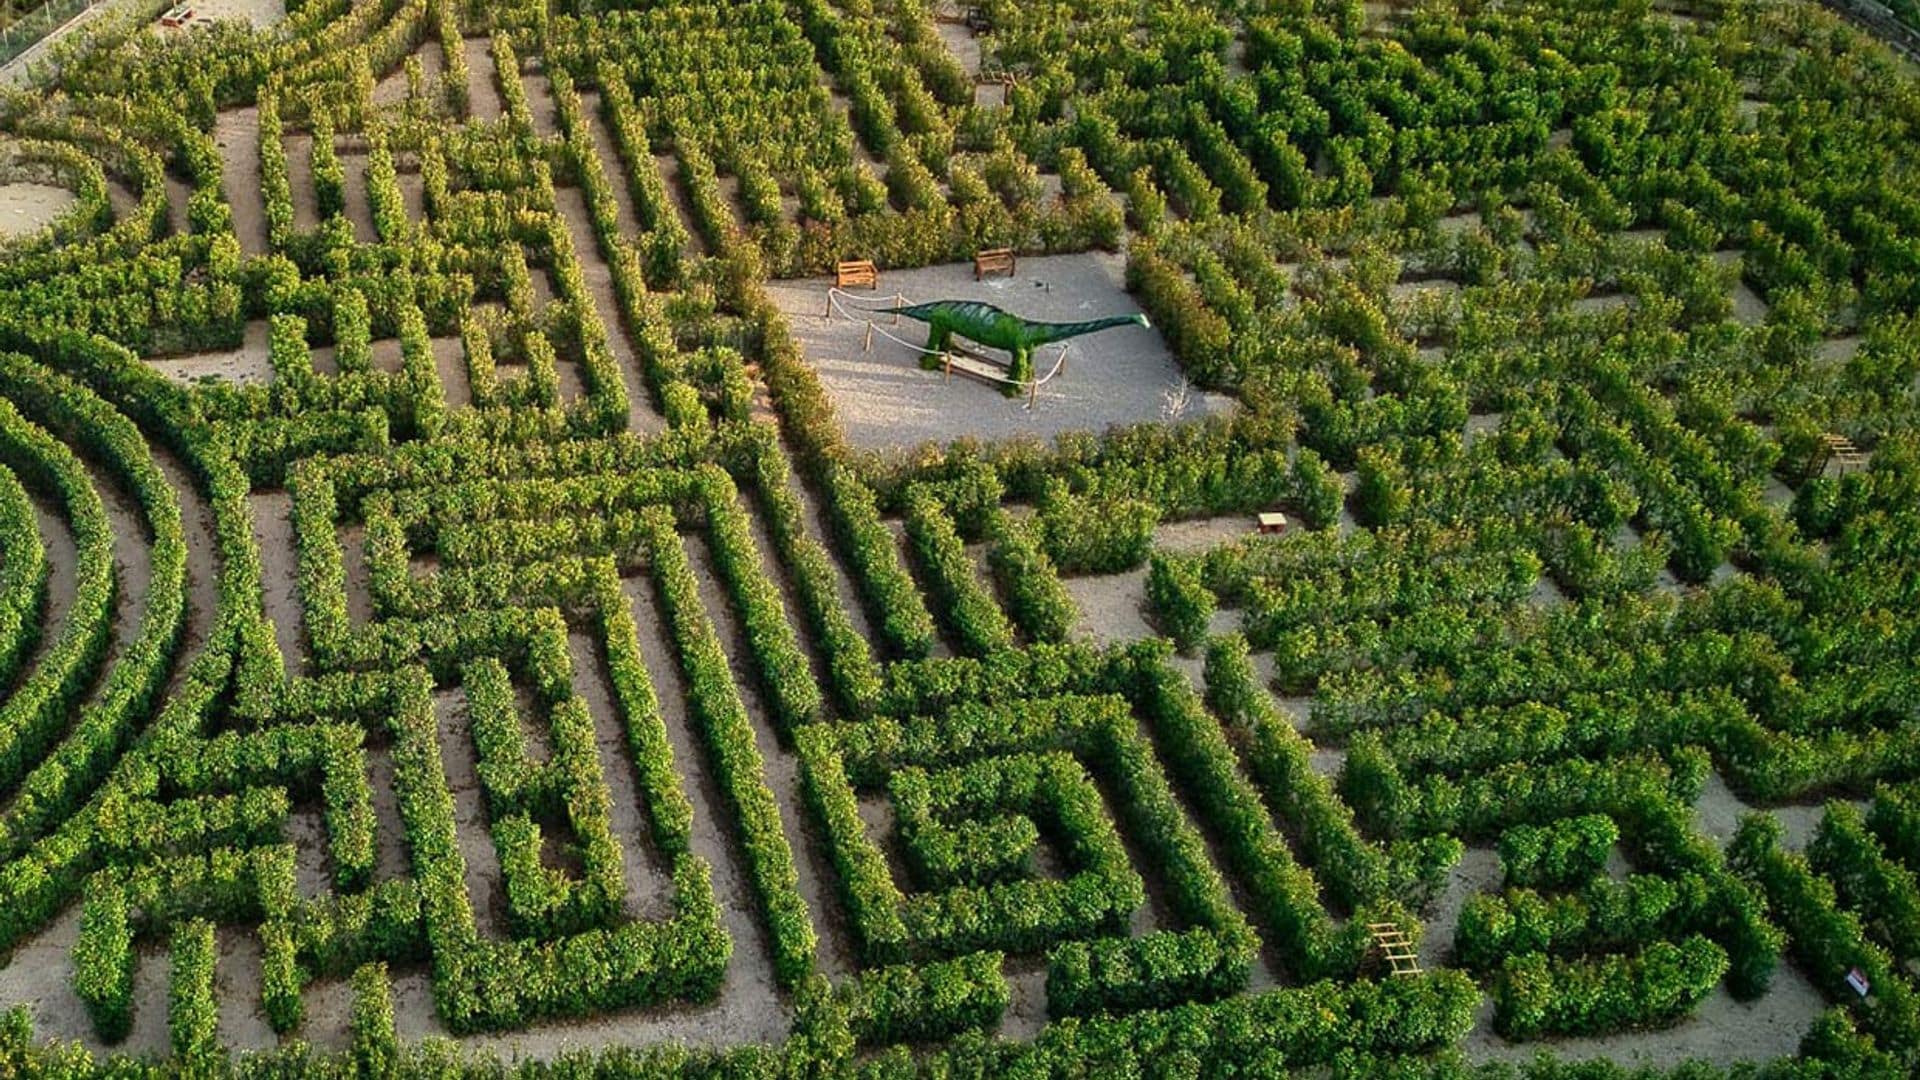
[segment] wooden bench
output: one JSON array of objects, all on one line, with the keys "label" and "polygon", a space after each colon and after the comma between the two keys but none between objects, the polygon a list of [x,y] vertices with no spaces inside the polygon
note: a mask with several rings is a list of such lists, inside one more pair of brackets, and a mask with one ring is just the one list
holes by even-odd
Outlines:
[{"label": "wooden bench", "polygon": [[1826,474],[1830,467],[1837,466],[1837,473],[1842,476],[1851,471],[1867,469],[1869,459],[1848,437],[1832,433],[1822,433],[1820,446],[1816,448],[1802,481]]},{"label": "wooden bench", "polygon": [[166,28],[178,28],[184,26],[194,19],[196,12],[192,7],[187,5],[178,5],[165,12],[160,19],[160,25]]},{"label": "wooden bench", "polygon": [[1012,248],[997,248],[978,251],[974,258],[975,277],[977,282],[990,273],[1004,272],[1009,276],[1016,274],[1016,255]]},{"label": "wooden bench", "polygon": [[1268,535],[1277,535],[1286,533],[1288,522],[1284,513],[1276,512],[1264,512],[1257,515],[1257,533]]},{"label": "wooden bench", "polygon": [[1003,106],[1010,104],[1012,90],[1016,84],[1016,78],[1012,73],[1004,71],[982,72],[975,76],[975,86],[997,86],[1001,88],[1001,102]]},{"label": "wooden bench", "polygon": [[863,287],[876,290],[878,286],[878,272],[872,260],[851,260],[838,262],[836,266],[836,286],[840,288]]}]

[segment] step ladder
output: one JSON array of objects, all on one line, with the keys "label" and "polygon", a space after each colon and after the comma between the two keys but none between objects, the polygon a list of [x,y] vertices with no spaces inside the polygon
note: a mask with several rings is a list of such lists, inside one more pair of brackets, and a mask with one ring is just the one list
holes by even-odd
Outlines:
[{"label": "step ladder", "polygon": [[1390,965],[1391,973],[1396,976],[1412,976],[1423,974],[1413,944],[1398,924],[1389,922],[1370,923],[1368,928],[1372,936],[1373,942]]},{"label": "step ladder", "polygon": [[1821,444],[1810,462],[1807,478],[1825,475],[1830,467],[1837,466],[1838,475],[1842,475],[1855,470],[1864,470],[1868,464],[1868,457],[1846,436],[1833,433],[1825,433],[1820,436]]}]

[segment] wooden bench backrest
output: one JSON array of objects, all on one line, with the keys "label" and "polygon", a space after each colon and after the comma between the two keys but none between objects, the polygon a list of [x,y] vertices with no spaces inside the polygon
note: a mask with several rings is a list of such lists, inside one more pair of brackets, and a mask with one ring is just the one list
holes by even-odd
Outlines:
[{"label": "wooden bench backrest", "polygon": [[841,287],[863,286],[877,289],[878,279],[878,271],[870,260],[839,261],[836,266],[836,286]]},{"label": "wooden bench backrest", "polygon": [[975,265],[976,279],[988,273],[1003,271],[1012,274],[1016,272],[1016,256],[1012,249],[1002,248],[984,250],[976,253],[974,261]]}]

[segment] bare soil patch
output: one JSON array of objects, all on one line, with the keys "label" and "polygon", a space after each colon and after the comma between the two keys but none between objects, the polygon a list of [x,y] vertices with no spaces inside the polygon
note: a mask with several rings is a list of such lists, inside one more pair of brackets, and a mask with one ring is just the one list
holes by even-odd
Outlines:
[{"label": "bare soil patch", "polygon": [[268,251],[268,236],[259,168],[260,152],[257,107],[249,107],[224,111],[217,115],[213,135],[222,159],[222,185],[231,212],[235,233],[245,255],[262,255]]},{"label": "bare soil patch", "polygon": [[447,406],[453,409],[470,407],[472,400],[472,394],[463,342],[458,337],[432,338],[431,347],[437,374]]},{"label": "bare soil patch", "polygon": [[659,154],[654,156],[654,164],[660,175],[666,191],[688,239],[690,254],[704,255],[708,252],[705,238],[695,223],[691,200],[680,179],[680,172],[677,158],[671,154]]},{"label": "bare soil patch", "polygon": [[19,182],[0,185],[0,239],[33,235],[48,227],[78,204],[77,196],[67,188],[32,182]]},{"label": "bare soil patch", "polygon": [[188,235],[191,231],[189,215],[189,203],[192,193],[192,186],[169,173],[165,178],[164,185],[169,211],[169,219],[173,233],[177,235]]},{"label": "bare soil patch", "polygon": [[650,834],[642,806],[637,770],[627,749],[627,741],[610,690],[610,677],[601,647],[594,638],[576,632],[568,637],[574,688],[586,704],[594,725],[600,768],[610,796],[610,827],[621,848],[627,914],[638,919],[663,920],[671,917],[671,867],[664,866],[648,840]]},{"label": "bare soil patch", "polygon": [[599,247],[590,212],[581,188],[566,187],[555,190],[555,207],[567,223],[574,252],[594,307],[594,316],[606,333],[609,350],[621,372],[628,400],[628,430],[647,434],[665,431],[665,417],[653,409],[639,358],[628,335],[609,266]]},{"label": "bare soil patch", "polygon": [[269,324],[264,320],[254,320],[245,325],[241,346],[232,350],[145,358],[159,373],[178,383],[189,384],[203,380],[229,382],[241,385],[265,385],[272,380],[269,352]]},{"label": "bare soil patch", "polygon": [[469,75],[468,98],[471,119],[482,121],[497,121],[503,116],[504,108],[496,79],[496,67],[491,55],[489,41],[484,38],[467,38],[463,43]]},{"label": "bare soil patch", "polygon": [[[863,316],[827,315],[827,278],[770,283],[768,293],[789,317],[794,333],[823,381],[850,442],[871,449],[896,449],[966,437],[993,439],[1032,436],[1048,439],[1068,431],[1103,429],[1111,425],[1162,419],[1167,390],[1179,379],[1179,368],[1156,330],[1129,325],[1073,340],[1064,370],[1040,388],[1036,406],[1030,410],[1024,397],[1007,399],[996,387],[920,369],[918,345],[926,340],[927,327],[911,320],[875,315],[872,350],[863,348],[868,322]],[[877,296],[847,302],[848,312],[860,306],[886,306],[897,293],[909,304],[947,298],[990,302],[1028,319],[1070,322],[1140,310],[1124,289],[1124,260],[1116,254],[1095,253],[1021,259],[1019,275],[974,282],[971,265],[950,264],[914,270],[884,270]],[[1201,393],[1190,395],[1189,415],[1197,416],[1229,410],[1230,398]],[[1034,361],[1038,375],[1053,368],[1055,349],[1047,348]]]},{"label": "bare soil patch", "polygon": [[437,689],[433,695],[438,745],[447,787],[454,807],[456,841],[465,867],[464,879],[476,929],[480,937],[498,939],[506,937],[502,873],[492,838],[477,775],[477,753],[471,737],[467,702],[464,688]]},{"label": "bare soil patch", "polygon": [[343,197],[346,217],[353,226],[356,241],[365,244],[375,243],[378,239],[372,215],[367,179],[368,155],[358,152],[352,153],[340,152],[338,157],[345,174]]},{"label": "bare soil patch", "polygon": [[603,173],[611,186],[618,212],[617,219],[621,236],[636,236],[641,230],[638,215],[632,199],[626,166],[619,152],[617,143],[601,111],[601,100],[598,91],[585,91],[580,93],[581,108],[586,117],[588,131]]},{"label": "bare soil patch", "polygon": [[799,889],[813,916],[819,935],[818,950],[821,970],[836,979],[850,973],[853,967],[850,938],[841,918],[839,900],[832,884],[836,879],[823,843],[812,828],[802,794],[797,755],[781,748],[757,683],[757,676],[742,626],[731,607],[707,541],[703,534],[686,539],[687,557],[699,581],[703,607],[728,658],[734,682],[754,730],[756,744],[764,763],[764,776],[779,809],[783,830],[794,850]]},{"label": "bare soil patch", "polygon": [[263,597],[267,616],[275,628],[275,637],[289,676],[298,676],[305,667],[306,653],[303,632],[303,618],[298,591],[298,560],[291,519],[292,503],[290,495],[283,490],[250,493],[248,498],[255,538],[260,550]]},{"label": "bare soil patch", "polygon": [[292,134],[284,137],[283,142],[287,166],[290,194],[294,212],[293,226],[296,231],[307,232],[317,227],[319,223],[317,198],[311,160],[312,136],[308,134]]},{"label": "bare soil patch", "polygon": [[983,48],[979,39],[965,24],[937,22],[936,30],[942,42],[960,64],[963,70],[970,76],[978,75],[982,69]]}]

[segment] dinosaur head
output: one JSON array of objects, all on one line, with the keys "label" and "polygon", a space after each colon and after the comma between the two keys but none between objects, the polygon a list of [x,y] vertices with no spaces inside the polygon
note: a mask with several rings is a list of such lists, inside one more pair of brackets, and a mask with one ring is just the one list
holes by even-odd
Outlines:
[{"label": "dinosaur head", "polygon": [[1152,325],[1147,315],[1143,313],[1138,313],[1133,316],[1133,321],[1142,327],[1151,329]]}]

